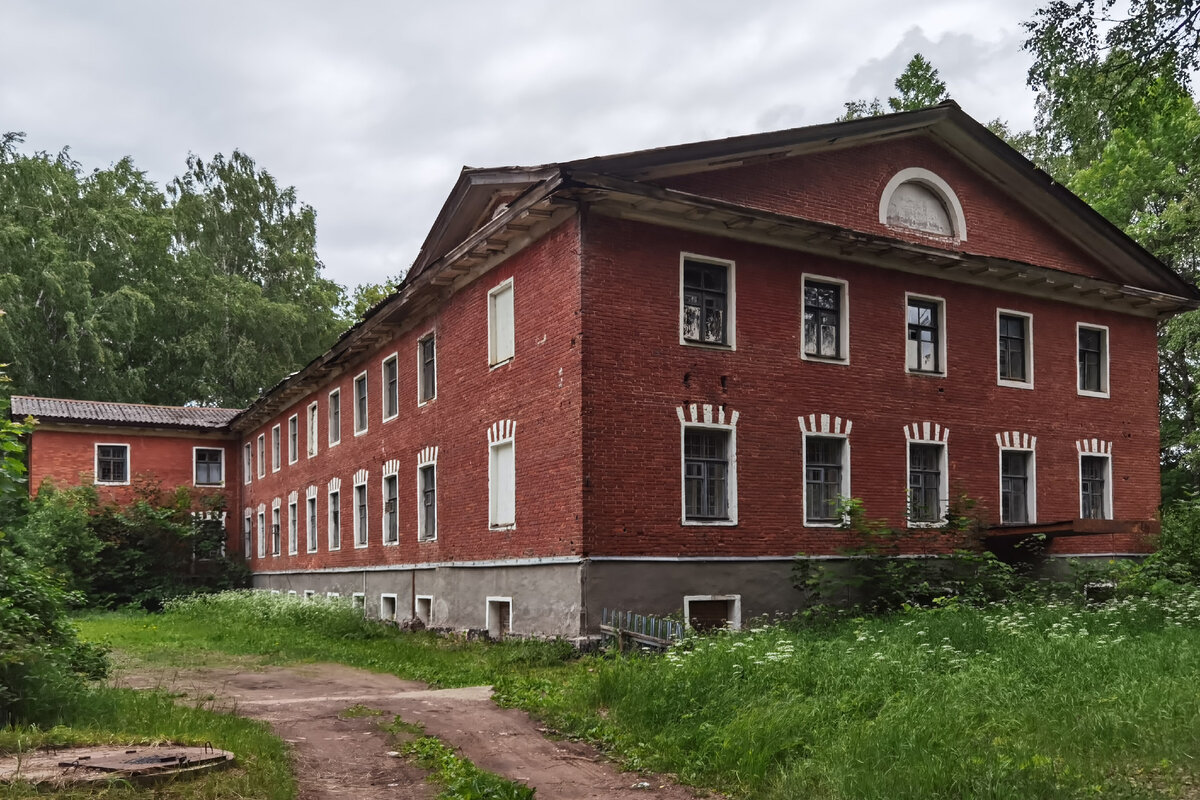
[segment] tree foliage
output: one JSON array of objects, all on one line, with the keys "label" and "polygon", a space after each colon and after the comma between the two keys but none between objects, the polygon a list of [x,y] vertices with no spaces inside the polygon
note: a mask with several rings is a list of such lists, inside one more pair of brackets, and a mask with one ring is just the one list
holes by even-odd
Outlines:
[{"label": "tree foliage", "polygon": [[315,212],[242,153],[206,160],[189,156],[186,171],[161,190],[126,158],[107,168],[87,172],[67,152],[22,154],[20,133],[0,137],[0,262],[7,267],[0,275],[0,352],[11,361],[14,393],[170,404],[244,405],[266,388],[319,354],[344,326],[338,310],[344,296],[340,286],[323,277],[315,248]]},{"label": "tree foliage", "polygon": [[[940,79],[938,70],[920,53],[915,53],[894,83],[896,94],[886,100],[886,110],[892,112],[918,110],[941,102],[949,98],[945,82]],[[886,113],[884,104],[877,97],[869,101],[863,100],[848,101],[844,105],[845,111],[838,121],[847,121]]]},{"label": "tree foliage", "polygon": [[1024,47],[1035,57],[1028,76],[1029,85],[1038,92],[1038,126],[1055,152],[1067,160],[1059,169],[1074,171],[1095,159],[1116,128],[1138,113],[1144,93],[1154,84],[1166,82],[1186,92],[1191,74],[1200,64],[1200,3],[1196,0],[1130,0],[1119,4],[1114,0],[1051,0],[1024,25],[1029,35]]},{"label": "tree foliage", "polygon": [[[1040,164],[1118,227],[1189,281],[1200,279],[1200,111],[1187,83],[1198,54],[1197,23],[1200,3],[1171,1],[1162,3],[1133,0],[1125,17],[1114,20],[1112,0],[1052,1],[1025,25],[1030,34],[1025,46],[1035,56],[1028,83],[1039,91],[1036,138]],[[1200,488],[1200,317],[1194,311],[1168,320],[1159,329],[1162,467],[1164,503],[1176,502]]]}]

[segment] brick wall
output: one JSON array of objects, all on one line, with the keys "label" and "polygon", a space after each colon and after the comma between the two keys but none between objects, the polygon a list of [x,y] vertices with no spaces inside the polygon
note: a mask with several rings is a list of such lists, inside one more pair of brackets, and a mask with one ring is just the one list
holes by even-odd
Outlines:
[{"label": "brick wall", "polygon": [[92,484],[95,466],[95,445],[100,444],[129,444],[130,483],[126,486],[100,484],[96,487],[101,500],[125,503],[132,499],[140,485],[156,484],[166,490],[181,486],[193,487],[193,447],[224,449],[225,485],[221,490],[202,486],[195,490],[200,494],[223,494],[230,511],[234,510],[240,476],[236,446],[228,437],[194,436],[134,428],[103,428],[98,426],[65,430],[43,425],[33,433],[29,457],[29,484],[34,494],[48,479],[59,485]]},{"label": "brick wall", "polygon": [[948,183],[963,206],[968,238],[960,247],[965,252],[1020,261],[1098,278],[1111,278],[1104,269],[1054,233],[1049,226],[1025,210],[994,183],[981,176],[973,167],[924,137],[912,136],[863,146],[671,178],[661,182],[665,186],[779,213],[827,222],[866,232],[937,246],[946,240],[902,229],[879,224],[879,198],[888,181],[902,169],[915,166],[934,172]]},{"label": "brick wall", "polygon": [[[264,504],[269,528],[274,497],[281,500],[281,556],[251,560],[254,570],[283,570],[564,555],[580,552],[580,352],[578,224],[573,219],[451,296],[433,315],[347,368],[339,376],[242,438],[253,443],[264,432],[270,461],[270,427],[279,423],[283,440],[282,467],[259,480],[256,463],[252,483],[242,486],[236,515],[240,526],[245,509]],[[517,500],[515,530],[489,530],[488,429],[501,420],[514,420]],[[515,353],[511,362],[491,369],[488,356],[488,291],[511,276],[514,289]],[[417,470],[420,451],[437,447],[437,541],[417,542]],[[399,544],[382,544],[382,476],[385,463],[399,460]],[[432,331],[436,333],[437,399],[417,405],[417,340]],[[368,470],[368,547],[354,548],[352,513],[354,472]],[[382,416],[382,361],[398,353],[399,417],[384,423]],[[334,476],[341,480],[341,550],[329,552],[327,531],[328,483]],[[353,379],[365,369],[368,379],[368,427],[365,435],[353,435]],[[318,487],[319,549],[314,555],[306,552],[304,512],[307,486]],[[328,447],[328,392],[337,386],[341,392],[342,426],[340,445]],[[299,555],[287,555],[287,496],[297,491]],[[319,444],[315,458],[306,457],[307,405],[318,402]],[[287,464],[287,419],[297,413],[301,454],[297,464]]]},{"label": "brick wall", "polygon": [[[1018,431],[1036,436],[1037,518],[1040,523],[1079,517],[1078,438],[1111,440],[1115,518],[1152,521],[1159,501],[1156,338],[1154,321],[759,246],[592,215],[584,231],[584,483],[585,537],[590,555],[747,555],[832,554],[845,540],[839,530],[803,526],[802,440],[798,416],[827,413],[851,420],[851,494],[864,499],[868,515],[900,526],[905,512],[907,481],[904,424],[929,421],[948,427],[950,492],[975,498],[986,521],[998,520],[999,489],[997,431]],[[738,525],[734,527],[681,526],[681,431],[676,409],[696,402],[737,410]],[[680,345],[680,251],[736,261],[736,352]],[[802,278],[804,271],[849,281],[850,362],[848,366],[801,360]],[[905,373],[905,291],[946,298],[947,371],[944,379]],[[1033,314],[1034,390],[1000,387],[996,381],[996,307]],[[1076,391],[1076,322],[1108,325],[1111,356],[1111,398],[1080,397]],[[1136,536],[1060,540],[1058,550],[1124,551],[1145,546]]]}]

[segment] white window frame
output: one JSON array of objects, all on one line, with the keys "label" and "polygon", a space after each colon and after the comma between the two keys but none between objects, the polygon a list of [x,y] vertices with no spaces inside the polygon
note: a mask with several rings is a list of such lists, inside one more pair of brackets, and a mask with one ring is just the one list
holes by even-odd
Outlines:
[{"label": "white window frame", "polygon": [[271,454],[271,469],[272,473],[280,471],[282,458],[281,429],[281,425],[277,423],[271,427],[271,445],[272,449]]},{"label": "white window frame", "polygon": [[244,511],[243,544],[244,558],[248,560],[252,558],[254,545],[253,538],[253,510],[245,507]]},{"label": "white window frame", "polygon": [[[847,280],[811,273],[803,273],[801,277],[800,308],[800,356],[802,360],[827,364],[850,365],[850,307],[849,284]],[[808,354],[806,351],[804,313],[805,301],[805,287],[809,281],[840,286],[841,292],[839,307],[839,350],[841,355],[836,358]]]},{"label": "white window frame", "polygon": [[[724,351],[736,351],[736,266],[735,261],[681,251],[679,261],[679,277],[678,281],[679,303],[679,343],[685,346]],[[688,340],[684,335],[685,308],[684,297],[684,282],[685,264],[687,260],[725,268],[727,276],[726,301],[726,316],[725,323],[726,341],[721,343],[710,343]]]},{"label": "white window frame", "polygon": [[257,557],[261,559],[265,558],[267,549],[266,536],[266,521],[265,504],[259,504],[257,511],[258,540],[257,545]]},{"label": "white window frame", "polygon": [[[997,308],[995,316],[995,337],[994,341],[997,346],[996,357],[996,367],[997,385],[1010,388],[1026,389],[1030,390],[1034,389],[1034,344],[1033,317],[1032,313],[1003,308]],[[1025,319],[1025,354],[1027,381],[1012,380],[1001,377],[999,356],[1000,316],[1008,316],[1021,317]],[[1078,339],[1076,338],[1075,358],[1078,359]],[[1078,387],[1078,376],[1075,385]]]},{"label": "white window frame", "polygon": [[[433,402],[437,399],[437,350],[438,352],[436,329],[431,329],[417,339],[416,358],[416,368],[417,406],[421,407]],[[434,378],[433,394],[427,399],[422,399],[424,384],[424,373],[422,361],[422,344],[431,339],[434,344],[434,360],[433,364]]]},{"label": "white window frame", "polygon": [[[400,381],[398,352],[394,352],[382,360],[380,365],[381,375],[381,410],[382,422],[386,423],[398,418],[400,414]],[[387,415],[389,397],[388,392],[387,367],[390,362],[394,366],[396,377],[395,400],[395,414]]]},{"label": "white window frame", "polygon": [[317,400],[313,400],[307,407],[306,422],[306,450],[307,458],[311,459],[317,455],[319,451],[319,408]]},{"label": "white window frame", "polygon": [[299,434],[298,419],[298,414],[291,414],[288,419],[288,438],[287,442],[288,456],[288,464],[295,464],[298,459],[298,438]]},{"label": "white window frame", "polygon": [[[488,479],[489,499],[489,530],[512,530],[516,528],[516,470],[515,447],[515,423],[505,421],[493,425],[489,437]],[[498,451],[505,446],[512,449],[512,521],[498,521],[498,507],[500,499],[498,492]]]},{"label": "white window frame", "polygon": [[260,433],[257,438],[257,456],[258,460],[257,469],[257,475],[260,480],[266,476],[266,437],[265,433]]},{"label": "white window frame", "polygon": [[[366,369],[354,377],[352,384],[354,437],[367,433],[368,429],[369,407],[369,383]],[[366,412],[361,419],[359,413],[360,401],[359,383],[361,379],[362,385],[362,397],[366,398],[364,411]]]},{"label": "white window frame", "polygon": [[[192,482],[194,487],[201,488],[220,488],[224,487],[226,483],[225,474],[225,451],[223,447],[193,446],[193,455]],[[220,480],[216,483],[205,483],[201,484],[196,481],[196,464],[197,452],[201,450],[217,451],[221,454],[220,459]]]},{"label": "white window frame", "polygon": [[247,441],[243,446],[243,458],[244,484],[250,484],[253,479],[253,444]]},{"label": "white window frame", "polygon": [[288,507],[288,555],[293,556],[298,554],[298,534],[299,530],[298,521],[298,498],[294,492],[289,498]]},{"label": "white window frame", "polygon": [[365,617],[365,592],[354,592],[352,595],[352,607],[361,611],[362,611]]},{"label": "white window frame", "polygon": [[[1000,445],[997,459],[998,497],[999,503],[997,509],[1001,525],[1010,525],[1018,527],[1033,525],[1037,525],[1037,479],[1036,456],[1036,439],[1031,437],[1034,443],[1028,446],[1018,446]],[[1026,494],[1027,510],[1029,519],[1025,522],[1009,522],[1003,518],[1003,454],[1010,451],[1028,453]]]},{"label": "white window frame", "polygon": [[[919,376],[942,378],[946,377],[948,372],[947,347],[946,300],[942,297],[909,292],[905,293],[903,341],[905,352],[905,370],[907,374]],[[936,305],[939,320],[937,334],[938,338],[939,368],[936,372],[917,369],[909,362],[908,311],[911,300],[922,301]]]},{"label": "white window frame", "polygon": [[[432,595],[421,595],[419,594],[414,597],[415,603],[413,614],[419,620],[427,627],[432,627],[433,620],[434,598]],[[424,603],[426,610],[423,617],[421,611]]]},{"label": "white window frame", "polygon": [[307,589],[303,593],[303,597],[305,600],[309,600],[313,598],[316,594],[315,590]]},{"label": "white window frame", "polygon": [[[417,503],[417,541],[422,543],[438,540],[438,515],[437,511],[438,497],[437,447],[423,449],[418,458],[416,477]],[[423,536],[425,529],[425,511],[422,481],[422,472],[426,469],[432,469],[434,478],[434,505],[433,536],[428,538]],[[490,448],[489,450],[489,473],[490,471]]]},{"label": "white window frame", "polygon": [[850,498],[852,482],[851,475],[851,446],[849,434],[832,431],[805,431],[802,435],[802,451],[801,455],[802,465],[801,477],[802,483],[802,510],[804,527],[813,528],[835,528],[843,526],[843,520],[824,521],[820,520],[810,520],[807,516],[808,507],[807,498],[807,443],[810,438],[841,439],[843,443],[841,449],[841,458],[842,462],[840,496],[844,498]]},{"label": "white window frame", "polygon": [[[126,443],[96,442],[94,446],[94,484],[108,486],[129,486],[132,472],[131,455],[131,445]],[[125,479],[121,481],[101,480],[99,466],[99,447],[122,447],[125,451]]]},{"label": "white window frame", "polygon": [[[379,619],[383,620],[394,621],[398,620],[400,612],[397,593],[381,593],[379,607]],[[390,600],[392,605],[392,612],[390,617],[384,616],[384,600]]]},{"label": "white window frame", "polygon": [[[513,278],[509,277],[488,291],[488,351],[489,367],[493,369],[510,362],[515,358],[515,291]],[[497,298],[507,290],[511,299],[511,341],[507,342],[508,346],[508,355],[503,355],[496,326],[499,315],[496,310]]]},{"label": "white window frame", "polygon": [[1079,517],[1083,519],[1082,470],[1082,460],[1086,457],[1105,459],[1104,510],[1104,520],[1114,520],[1113,505],[1112,457],[1110,452],[1095,452],[1079,451],[1078,456],[1078,473]]},{"label": "white window frame", "polygon": [[286,594],[290,597],[298,597],[298,592],[295,590],[288,590]]},{"label": "white window frame", "polygon": [[[696,421],[687,420],[681,415],[680,437],[681,515],[681,524],[685,526],[724,527],[737,526],[738,520],[737,463],[736,420],[729,423],[707,422],[701,418]],[[728,443],[726,489],[726,506],[729,519],[689,519],[687,513],[686,438],[688,429],[704,429],[721,431],[728,434]],[[712,406],[705,406],[706,411]]]},{"label": "white window frame", "polygon": [[306,492],[306,512],[305,516],[306,526],[306,553],[315,553],[319,551],[319,507],[317,486],[309,486]]},{"label": "white window frame", "polygon": [[[283,551],[281,546],[282,536],[281,503],[280,498],[275,498],[272,505],[272,510],[270,534],[270,553],[271,557],[279,557]],[[275,531],[278,527],[280,532],[277,540]]]},{"label": "white window frame", "polygon": [[[329,392],[327,398],[327,423],[328,429],[327,446],[331,448],[340,444],[341,438],[342,408],[340,401],[340,386]],[[337,410],[337,420],[335,425],[333,420],[335,406]],[[336,405],[333,399],[336,395],[337,398]]]},{"label": "white window frame", "polygon": [[[399,504],[400,494],[399,461],[390,461],[385,464],[380,483],[381,493],[381,514],[380,527],[382,545],[389,547],[398,546],[400,539],[400,513]],[[396,507],[393,514],[394,526],[394,538],[389,541],[387,502],[387,483],[389,478],[395,481],[395,497]]]},{"label": "white window frame", "polygon": [[690,608],[692,602],[723,601],[727,603],[727,626],[730,631],[742,630],[742,596],[738,594],[711,594],[709,595],[685,595],[683,599],[683,609],[684,623],[690,630],[691,626],[690,621],[691,617]]},{"label": "white window frame", "polygon": [[[362,549],[369,546],[369,493],[367,483],[368,476],[366,470],[360,470],[355,476],[352,492],[352,528],[355,549]],[[366,519],[360,523],[359,512],[360,505],[366,508]],[[363,494],[362,498],[363,502],[360,504],[358,495],[360,488]]]},{"label": "white window frame", "polygon": [[508,633],[512,633],[514,629],[513,610],[513,600],[511,596],[487,596],[485,602],[485,627],[490,637],[495,638],[500,638],[497,634],[493,632],[493,604],[508,604]]},{"label": "white window frame", "polygon": [[931,439],[907,439],[906,444],[906,470],[905,475],[906,497],[911,479],[912,462],[911,457],[911,450],[913,446],[935,446],[939,448],[939,504],[937,521],[915,521],[910,518],[911,508],[911,497],[906,498],[904,517],[909,528],[938,528],[946,526],[949,509],[948,441],[943,441]]},{"label": "white window frame", "polygon": [[[341,550],[342,531],[344,512],[340,487],[341,483],[340,478],[332,478],[327,485],[327,512],[326,519],[328,550],[334,552]],[[338,497],[337,509],[338,513],[337,525],[334,524],[333,516],[334,506],[332,498],[335,493]]]},{"label": "white window frame", "polygon": [[[1108,326],[1081,322],[1076,322],[1076,387],[1078,395],[1099,398],[1109,398],[1111,390],[1109,379],[1110,375],[1110,349],[1109,345],[1110,333]],[[1083,390],[1080,386],[1082,376],[1079,367],[1078,353],[1079,349],[1079,334],[1084,329],[1101,332],[1101,391]]]}]

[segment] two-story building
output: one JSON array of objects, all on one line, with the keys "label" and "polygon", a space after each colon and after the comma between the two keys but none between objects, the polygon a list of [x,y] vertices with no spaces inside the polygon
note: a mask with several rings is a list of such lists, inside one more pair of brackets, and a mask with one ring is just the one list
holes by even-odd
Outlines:
[{"label": "two-story building", "polygon": [[[969,501],[997,543],[1036,533],[1048,537],[1050,556],[1115,556],[1146,553],[1158,528],[1159,466],[1156,322],[1198,304],[1200,293],[958,108],[947,103],[913,112],[535,167],[464,170],[403,282],[324,354],[239,412],[217,412],[220,424],[198,423],[185,437],[124,425],[121,405],[86,420],[65,412],[33,434],[31,477],[111,483],[184,465],[195,476],[220,474],[237,530],[231,533],[263,589],[355,596],[372,615],[422,618],[430,625],[573,637],[596,629],[603,607],[658,612],[715,608],[731,620],[797,606],[789,575],[793,557],[836,558],[849,540],[841,525],[840,498],[859,498],[868,514],[899,528],[936,528],[959,500]],[[45,417],[43,398],[14,398],[13,414]],[[179,451],[170,468],[147,442],[151,434]]]}]

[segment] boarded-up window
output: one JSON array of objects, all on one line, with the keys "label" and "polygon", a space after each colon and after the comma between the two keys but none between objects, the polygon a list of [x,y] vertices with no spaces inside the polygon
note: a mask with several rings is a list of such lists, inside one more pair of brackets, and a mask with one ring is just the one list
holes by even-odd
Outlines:
[{"label": "boarded-up window", "polygon": [[494,365],[513,359],[515,347],[514,306],[512,282],[508,281],[489,292],[488,300],[489,324],[489,363]]},{"label": "boarded-up window", "polygon": [[508,440],[494,444],[490,448],[489,488],[490,492],[490,525],[495,528],[515,525],[515,464],[513,440]]}]

